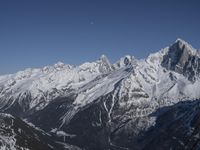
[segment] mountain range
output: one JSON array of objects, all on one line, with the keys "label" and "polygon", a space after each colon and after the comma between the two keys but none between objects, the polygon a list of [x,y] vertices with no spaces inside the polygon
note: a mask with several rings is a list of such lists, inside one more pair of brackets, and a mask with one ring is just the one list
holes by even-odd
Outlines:
[{"label": "mountain range", "polygon": [[200,52],[182,39],[177,39],[173,44],[155,53],[151,54],[145,59],[138,59],[128,55],[122,58],[114,64],[110,63],[109,59],[104,55],[94,62],[87,62],[79,66],[70,65],[59,62],[54,65],[36,69],[31,68],[12,74],[0,76],[0,150],[58,150],[149,150],[200,150]]}]

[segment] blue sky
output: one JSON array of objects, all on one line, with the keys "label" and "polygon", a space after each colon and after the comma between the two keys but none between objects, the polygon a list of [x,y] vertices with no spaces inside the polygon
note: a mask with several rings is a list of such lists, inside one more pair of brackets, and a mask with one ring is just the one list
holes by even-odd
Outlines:
[{"label": "blue sky", "polygon": [[40,67],[62,61],[65,63],[77,65],[87,61],[92,61],[98,59],[103,54],[107,55],[109,59],[113,62],[117,61],[121,57],[127,54],[133,55],[137,58],[144,58],[150,53],[154,52],[174,42],[179,37],[187,41],[196,48],[200,48],[200,40],[199,36],[200,30],[200,1],[198,0],[119,0],[0,0],[0,74],[11,73],[30,67]]}]

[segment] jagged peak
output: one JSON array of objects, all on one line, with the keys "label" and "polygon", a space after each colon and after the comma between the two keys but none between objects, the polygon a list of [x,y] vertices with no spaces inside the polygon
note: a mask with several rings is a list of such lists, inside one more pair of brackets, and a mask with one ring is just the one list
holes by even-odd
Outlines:
[{"label": "jagged peak", "polygon": [[110,65],[110,62],[107,56],[103,54],[102,54],[99,59],[99,61],[104,62],[102,63],[106,63]]},{"label": "jagged peak", "polygon": [[112,69],[112,65],[106,55],[103,54],[103,56],[102,54],[99,60],[100,62],[100,69],[99,67],[100,71],[101,72],[106,72],[104,73],[111,71]]},{"label": "jagged peak", "polygon": [[196,78],[195,74],[192,72],[198,72],[198,67],[194,67],[194,66],[198,66],[198,62],[200,55],[199,57],[199,52],[195,49],[189,44],[183,40],[179,38],[178,38],[175,43],[170,46],[166,54],[163,58],[162,63],[161,65],[169,70],[172,70],[184,75],[185,76],[191,81],[194,81]]},{"label": "jagged peak", "polygon": [[115,68],[119,68],[130,65],[131,64],[132,64],[135,59],[134,56],[126,55],[125,56],[119,59],[119,61],[118,61],[114,64]]},{"label": "jagged peak", "polygon": [[183,45],[188,47],[192,49],[194,49],[189,43],[184,40],[180,38],[177,38],[174,44],[172,45],[177,44],[179,44],[179,46],[183,46]]},{"label": "jagged peak", "polygon": [[130,55],[126,55],[122,58],[125,58],[131,60],[135,57]]},{"label": "jagged peak", "polygon": [[192,47],[189,43],[184,40],[180,38],[177,38],[175,42],[176,43],[174,43],[169,47],[172,48],[175,46],[179,49],[175,49],[178,50],[182,50],[183,48],[187,50],[189,54],[196,55],[198,54],[196,49]]},{"label": "jagged peak", "polygon": [[108,59],[106,55],[104,54],[103,53],[100,57],[100,59]]},{"label": "jagged peak", "polygon": [[191,46],[189,43],[182,39],[181,38],[177,38],[171,45],[164,48],[159,51],[158,51],[154,53],[149,54],[147,58],[146,59],[146,60],[150,60],[155,59],[157,58],[161,60],[163,57],[164,56],[170,53],[174,53],[175,51],[175,53],[179,52],[177,53],[181,52],[180,53],[184,52],[181,50],[185,49],[188,53],[189,54],[196,55],[200,56],[200,52]]},{"label": "jagged peak", "polygon": [[175,42],[175,43],[179,42],[183,43],[188,44],[186,41],[180,38],[177,38]]},{"label": "jagged peak", "polygon": [[58,69],[64,69],[62,68],[68,69],[72,69],[74,66],[67,64],[66,64],[61,61],[60,61],[55,64],[54,65],[55,68]]},{"label": "jagged peak", "polygon": [[110,66],[111,64],[107,56],[103,54],[102,54],[99,59],[100,62],[104,64],[106,64]]},{"label": "jagged peak", "polygon": [[59,68],[61,68],[65,66],[65,64],[63,62],[59,61],[55,64],[54,63],[54,67]]}]

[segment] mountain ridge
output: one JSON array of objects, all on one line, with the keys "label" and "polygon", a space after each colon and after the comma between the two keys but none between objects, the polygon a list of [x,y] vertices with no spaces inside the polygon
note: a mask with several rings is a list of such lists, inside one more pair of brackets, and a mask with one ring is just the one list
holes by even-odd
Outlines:
[{"label": "mountain ridge", "polygon": [[97,60],[93,62],[86,62],[79,66],[66,65],[60,62],[52,66],[44,67],[40,69],[29,69],[10,75],[4,76],[0,76],[0,112],[13,114],[32,123],[57,139],[61,140],[56,133],[63,133],[63,135],[67,135],[66,142],[84,149],[91,150],[124,149],[131,149],[132,143],[136,143],[141,135],[156,125],[156,117],[150,114],[163,107],[172,106],[177,103],[186,101],[200,99],[200,81],[199,77],[200,71],[200,58],[197,50],[181,39],[177,39],[173,44],[155,53],[151,54],[145,59],[136,59],[132,56],[126,55],[114,64],[110,63],[107,57],[103,55]]}]

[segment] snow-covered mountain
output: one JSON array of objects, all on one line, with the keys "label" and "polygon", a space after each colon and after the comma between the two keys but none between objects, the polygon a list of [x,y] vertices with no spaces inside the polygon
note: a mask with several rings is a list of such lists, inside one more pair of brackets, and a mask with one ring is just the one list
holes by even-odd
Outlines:
[{"label": "snow-covered mountain", "polygon": [[115,63],[111,64],[106,56],[102,55],[96,62],[88,62],[78,66],[67,65],[61,62],[51,66],[47,66],[40,69],[29,69],[8,75],[0,76],[0,108],[1,112],[9,113],[27,120],[53,136],[58,140],[64,140],[58,137],[59,133],[64,133],[67,143],[78,146],[85,149],[123,149],[133,148],[132,144],[138,145],[136,141],[143,133],[147,131],[156,124],[157,117],[150,115],[161,108],[173,105],[181,101],[193,100],[200,99],[200,53],[185,41],[177,39],[173,44],[153,54],[151,54],[145,59],[138,60],[132,56],[125,56]]},{"label": "snow-covered mountain", "polygon": [[104,55],[100,59],[95,62],[89,63],[85,63],[77,67],[66,65],[61,62],[59,62],[53,66],[47,66],[43,68],[39,69],[27,69],[24,71],[17,72],[16,74],[6,75],[0,77],[0,106],[2,110],[6,110],[15,105],[19,105],[23,112],[32,109],[39,110],[45,107],[51,100],[61,96],[65,96],[71,93],[77,93],[77,90],[80,90],[80,88],[96,78],[98,76],[102,74],[106,74],[112,70],[112,66]]}]

